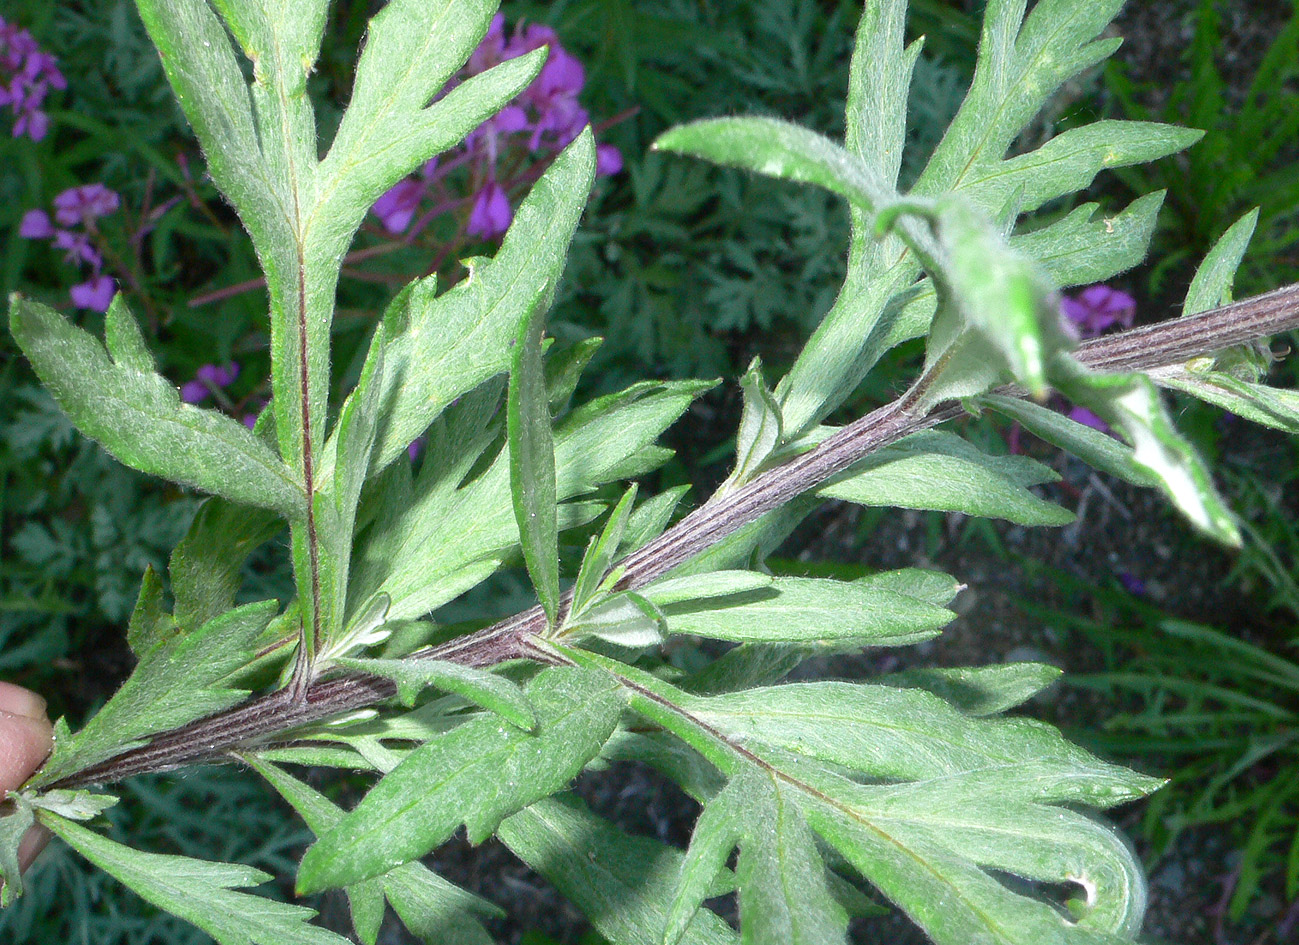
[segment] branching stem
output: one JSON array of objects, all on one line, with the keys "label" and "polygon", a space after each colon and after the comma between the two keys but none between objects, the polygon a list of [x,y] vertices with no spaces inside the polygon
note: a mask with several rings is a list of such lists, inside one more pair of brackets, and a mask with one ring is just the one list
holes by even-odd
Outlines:
[{"label": "branching stem", "polygon": [[[622,562],[625,570],[620,586],[629,589],[642,586],[874,452],[910,434],[961,415],[961,406],[947,403],[925,412],[917,407],[924,395],[918,385],[896,400],[843,427],[812,450],[792,458],[737,489],[712,499]],[[288,689],[259,696],[229,710],[155,736],[150,742],[63,779],[50,787],[69,788],[111,782],[136,774],[169,770],[191,764],[227,760],[231,751],[292,742],[294,729],[392,698],[397,692],[391,680],[351,673],[312,682],[297,700]],[[1222,349],[1299,328],[1299,283],[1204,313],[1147,326],[1087,342],[1075,352],[1079,361],[1096,371],[1153,371]],[[479,668],[536,655],[532,642],[547,629],[544,611],[536,606],[482,630],[412,654],[408,659],[441,659]]]}]

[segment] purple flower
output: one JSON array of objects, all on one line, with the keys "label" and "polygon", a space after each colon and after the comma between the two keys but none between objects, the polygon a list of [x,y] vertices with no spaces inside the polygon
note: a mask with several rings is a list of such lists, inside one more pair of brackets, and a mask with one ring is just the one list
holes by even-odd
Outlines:
[{"label": "purple flower", "polygon": [[107,311],[115,293],[115,282],[111,277],[101,274],[93,277],[85,282],[72,286],[70,290],[70,296],[73,303],[81,308],[102,312]]},{"label": "purple flower", "polygon": [[607,176],[617,174],[623,170],[624,162],[622,154],[616,146],[608,144],[602,144],[597,147],[596,156],[596,175]]},{"label": "purple flower", "polygon": [[65,226],[84,224],[116,211],[120,205],[120,199],[118,194],[99,183],[92,183],[65,190],[54,198],[55,216],[56,221]]},{"label": "purple flower", "polygon": [[37,209],[26,212],[21,221],[19,229],[19,236],[30,239],[49,239],[55,236],[55,230],[49,216],[45,211]]},{"label": "purple flower", "polygon": [[54,57],[41,51],[30,33],[0,18],[0,106],[7,106],[14,112],[15,122],[12,131],[14,137],[25,135],[37,141],[42,140],[48,132],[49,120],[42,107],[50,88],[63,89],[67,87],[66,79],[59,70]]},{"label": "purple flower", "polygon": [[494,180],[489,180],[479,192],[475,198],[467,226],[467,233],[486,239],[492,239],[505,233],[511,223],[513,215],[505,190]]},{"label": "purple flower", "polygon": [[193,404],[201,403],[216,390],[224,388],[232,384],[239,374],[241,368],[235,361],[226,365],[204,364],[196,371],[195,378],[181,387],[181,397],[185,402]]},{"label": "purple flower", "polygon": [[381,196],[372,208],[372,212],[379,217],[382,224],[389,233],[395,234],[404,232],[410,224],[426,189],[426,182],[412,177],[401,180]]},{"label": "purple flower", "polygon": [[1063,316],[1075,327],[1082,338],[1096,337],[1108,329],[1117,325],[1127,329],[1132,326],[1136,311],[1136,303],[1133,297],[1122,291],[1098,284],[1089,287],[1076,297],[1065,296],[1062,300],[1061,309]]},{"label": "purple flower", "polygon": [[1070,409],[1068,416],[1076,422],[1093,428],[1106,434],[1110,429],[1108,424],[1092,411],[1084,407],[1075,406]]},{"label": "purple flower", "polygon": [[102,264],[102,258],[98,252],[91,243],[88,234],[64,230],[55,230],[53,243],[56,248],[65,250],[65,261],[73,265],[78,265],[83,262],[88,264],[97,271]]}]

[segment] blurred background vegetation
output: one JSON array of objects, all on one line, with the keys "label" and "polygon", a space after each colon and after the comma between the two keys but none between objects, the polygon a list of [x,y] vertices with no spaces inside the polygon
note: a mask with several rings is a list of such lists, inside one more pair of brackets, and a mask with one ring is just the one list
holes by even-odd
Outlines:
[{"label": "blurred background vegetation", "polygon": [[[1117,565],[1102,548],[1130,543],[1117,520],[1086,506],[1097,481],[1032,444],[1022,445],[1066,474],[1055,497],[1081,512],[1082,537],[1048,567],[1010,528],[940,516],[827,509],[816,520],[815,552],[849,571],[926,561],[1031,576],[1054,590],[1018,607],[1016,646],[1053,659],[1067,652],[1074,695],[1037,708],[1097,750],[1173,779],[1171,787],[1129,820],[1152,869],[1188,856],[1211,859],[1203,873],[1157,889],[1174,915],[1213,906],[1193,941],[1282,941],[1299,932],[1299,678],[1295,447],[1196,406],[1180,405],[1181,420],[1218,464],[1250,539],[1233,559],[1198,545],[1150,502],[1128,505],[1136,516],[1156,519],[1174,563]],[[777,377],[833,300],[842,272],[848,225],[843,206],[828,194],[654,154],[647,146],[668,125],[718,114],[773,114],[839,136],[857,4],[832,0],[559,0],[553,3],[506,1],[508,22],[548,22],[587,69],[582,101],[626,168],[598,183],[555,304],[550,328],[561,344],[603,336],[578,398],[647,377],[718,376],[732,382],[757,353]],[[0,133],[0,284],[64,309],[77,274],[49,244],[19,235],[21,218],[68,188],[99,181],[122,195],[122,209],[98,221],[109,265],[143,320],[161,369],[180,386],[207,363],[242,366],[220,404],[237,415],[256,410],[268,392],[265,300],[249,243],[212,187],[130,0],[8,0],[3,15],[56,57],[69,86],[49,98],[50,132],[41,142]],[[1211,242],[1249,207],[1262,206],[1259,230],[1237,280],[1240,297],[1299,280],[1299,15],[1293,4],[1179,2],[1131,5],[1113,29],[1128,40],[1113,62],[1063,89],[1022,146],[1079,123],[1110,117],[1173,121],[1209,132],[1183,156],[1101,177],[1086,199],[1118,207],[1140,192],[1169,190],[1149,264],[1113,282],[1139,299],[1139,321],[1166,318]],[[75,725],[105,699],[131,668],[122,630],[145,566],[162,567],[199,500],[120,466],[70,428],[4,333],[0,333],[0,676],[38,690]],[[237,859],[283,874],[306,834],[243,772],[224,770],[139,781],[112,814],[115,828],[153,849]],[[181,924],[140,920],[142,906],[63,852],[53,852],[21,906],[0,915],[0,935],[9,941],[200,942]],[[440,253],[436,241],[463,232],[463,206],[408,243],[368,224],[339,292],[336,390],[346,390],[375,319],[400,283],[434,269],[447,285],[464,274],[456,259],[493,248],[470,241]],[[912,0],[911,33],[928,37],[915,77],[903,185],[912,180],[958,106],[970,78],[982,4],[957,0]],[[658,474],[662,486],[691,482],[699,495],[723,476],[739,404],[733,383],[702,401],[670,436],[679,456]],[[313,88],[326,137],[347,97],[355,50],[377,2],[336,1]],[[903,346],[871,376],[851,409],[887,398],[907,384],[919,349]],[[283,550],[274,543],[250,561],[247,576],[258,597],[288,594]],[[526,585],[506,575],[492,587],[494,611],[522,603]],[[972,420],[964,431],[984,444],[1014,440],[1013,431]],[[488,618],[480,596],[446,617],[470,623]],[[910,561],[889,561],[884,544],[915,551]],[[1293,386],[1293,358],[1276,369]],[[535,945],[563,931],[528,932]],[[103,317],[80,312],[92,331]]]}]

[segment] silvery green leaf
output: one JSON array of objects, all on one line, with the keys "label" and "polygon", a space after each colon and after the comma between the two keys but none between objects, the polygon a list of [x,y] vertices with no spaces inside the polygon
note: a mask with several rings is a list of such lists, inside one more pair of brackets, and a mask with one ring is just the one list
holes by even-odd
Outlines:
[{"label": "silvery green leaf", "polygon": [[240,572],[249,555],[283,528],[282,520],[267,511],[238,506],[218,498],[210,498],[204,501],[184,537],[173,551],[168,564],[168,574],[175,603],[174,614],[176,623],[182,627],[196,627],[233,608],[241,580]]},{"label": "silvery green leaf", "polygon": [[316,563],[321,599],[321,658],[333,651],[343,630],[347,609],[348,578],[358,507],[362,490],[370,471],[370,462],[377,429],[384,371],[383,358],[386,334],[381,322],[376,328],[356,386],[344,403],[333,433],[324,450],[315,500],[316,524],[320,537]]},{"label": "silvery green leaf", "polygon": [[951,602],[964,587],[951,576],[942,572],[919,568],[905,568],[889,571],[884,571],[857,579],[854,584],[892,592],[923,601],[938,607],[944,607]]},{"label": "silvery green leaf", "polygon": [[664,606],[711,598],[729,597],[772,587],[773,579],[771,575],[762,572],[742,570],[717,570],[662,578],[642,588],[642,593],[657,605]]},{"label": "silvery green leaf", "polygon": [[692,693],[706,695],[774,684],[782,680],[805,659],[818,653],[819,648],[784,644],[741,644],[728,650],[702,668],[679,681],[680,687]]},{"label": "silvery green leaf", "polygon": [[1132,446],[1132,458],[1137,467],[1155,479],[1159,487],[1195,527],[1210,537],[1230,546],[1239,546],[1241,540],[1237,524],[1213,484],[1211,474],[1204,461],[1174,427],[1154,384],[1145,375],[1106,375],[1087,372],[1078,366],[1060,365],[1068,370],[1058,372],[1055,385],[1070,400],[1093,411],[1105,421],[1119,430]]},{"label": "silvery green leaf", "polygon": [[177,631],[177,626],[171,615],[166,612],[164,606],[164,587],[161,579],[150,564],[145,570],[137,600],[129,621],[127,631],[127,641],[132,651],[138,657]]},{"label": "silvery green leaf", "polygon": [[785,942],[808,945],[845,942],[848,916],[830,894],[826,873],[812,833],[804,819],[794,792],[774,774],[744,767],[706,807],[695,826],[663,938],[664,945],[676,945],[735,847],[740,851],[735,870],[743,943]]},{"label": "silvery green leaf", "polygon": [[105,315],[105,346],[113,363],[141,374],[157,374],[156,363],[132,314],[127,306],[124,296],[119,291],[113,298]]},{"label": "silvery green leaf", "polygon": [[392,318],[407,323],[406,330],[391,337],[384,353],[385,373],[382,414],[373,467],[381,470],[409,445],[454,399],[509,368],[511,356],[510,340],[516,337],[520,323],[552,294],[566,255],[567,248],[586,201],[594,175],[594,145],[589,133],[582,133],[553,162],[518,208],[512,225],[493,259],[473,261],[468,278],[438,297],[433,281],[423,280],[407,295],[405,312]]},{"label": "silvery green leaf", "polygon": [[58,789],[42,793],[34,793],[27,799],[33,809],[49,811],[67,819],[79,821],[89,820],[117,804],[120,799],[112,795],[92,792],[88,790],[75,790]]},{"label": "silvery green leaf", "polygon": [[523,321],[512,343],[513,350],[507,399],[507,435],[512,503],[525,563],[550,626],[556,625],[559,604],[558,529],[555,450],[542,357],[542,335],[544,328],[544,313],[538,304]]},{"label": "silvery green leaf", "polygon": [[171,729],[237,704],[249,695],[246,690],[230,687],[227,678],[253,659],[257,639],[278,608],[274,600],[239,607],[189,632],[163,640],[141,656],[135,670],[113,697],[71,738],[57,738],[54,751],[33,784],[49,784],[133,746],[150,735]]},{"label": "silvery green leaf", "polygon": [[236,891],[240,887],[256,886],[273,878],[266,873],[240,865],[202,861],[181,856],[153,854],[131,849],[63,818],[42,813],[41,822],[93,864],[113,876],[146,901],[197,926],[223,945],[344,945],[348,940],[306,921],[316,913],[310,909]]},{"label": "silvery green leaf", "polygon": [[545,363],[546,373],[546,383],[551,410],[554,415],[560,415],[566,410],[580,377],[603,342],[599,336],[584,339],[558,351],[548,351]]},{"label": "silvery green leaf", "polygon": [[1055,410],[1017,398],[991,394],[979,398],[979,403],[1010,418],[1041,439],[1079,458],[1094,468],[1136,485],[1151,486],[1156,484],[1155,478],[1134,460],[1131,448],[1105,433],[1071,419]]},{"label": "silvery green leaf", "polygon": [[932,693],[968,715],[978,717],[996,715],[1025,702],[1058,680],[1063,671],[1047,664],[1022,662],[974,667],[921,667],[875,677],[873,683],[898,687],[922,689]]},{"label": "silvery green leaf", "polygon": [[371,20],[352,87],[351,98],[331,147],[321,164],[322,192],[328,194],[327,213],[344,218],[350,231],[379,196],[424,161],[454,145],[530,84],[544,61],[544,54],[531,53],[508,61],[453,86],[435,102],[429,104],[468,57],[482,37],[497,5],[489,0],[471,0],[467,2],[400,0],[385,5]]},{"label": "silvery green leaf", "polygon": [[[381,876],[363,880],[346,888],[355,929],[363,942],[374,945],[383,915],[385,894],[408,929],[427,942],[454,945],[491,945],[491,939],[478,921],[483,918],[503,916],[503,912],[490,903],[454,886],[420,863],[407,863]],[[246,761],[266,778],[303,818],[313,833],[320,835],[334,826],[344,817],[344,811],[306,784],[257,756],[247,756]]]},{"label": "silvery green leaf", "polygon": [[823,136],[803,127],[772,118],[734,117],[702,120],[671,128],[656,139],[653,149],[698,157],[722,165],[741,167],[767,176],[816,185],[840,195],[862,210],[869,212],[894,195],[878,170]]},{"label": "silvery green leaf", "polygon": [[970,515],[994,517],[1029,525],[1065,525],[1074,519],[1070,512],[1031,493],[1027,487],[1058,479],[1054,471],[1023,456],[989,456],[955,435],[941,431],[923,431],[876,452],[817,489],[819,495],[868,505],[964,512]]},{"label": "silvery green leaf", "polygon": [[21,842],[35,822],[33,810],[28,800],[20,794],[10,795],[13,809],[0,815],[0,880],[4,880],[0,892],[0,908],[6,908],[15,900],[23,894],[24,888],[22,873],[19,862],[19,849]]},{"label": "silvery green leaf", "polygon": [[[465,483],[456,478],[426,480],[422,471],[413,502],[390,510],[372,527],[361,546],[352,596],[358,600],[381,589],[391,595],[393,603],[390,620],[421,616],[478,582],[517,547],[519,532],[512,510],[507,456],[499,456],[485,471]],[[705,382],[650,382],[586,403],[562,419],[554,430],[560,523],[564,529],[588,520],[593,506],[576,507],[568,500],[615,478],[627,459],[655,440],[711,384]]]},{"label": "silvery green leaf", "polygon": [[961,183],[960,191],[977,193],[978,206],[987,213],[996,214],[1014,201],[1020,213],[1030,213],[1052,200],[1087,188],[1103,169],[1150,162],[1185,149],[1200,140],[1204,133],[1199,130],[1151,122],[1102,120],[1062,132],[1036,149],[967,173]]},{"label": "silvery green leaf", "polygon": [[667,526],[680,501],[689,490],[688,484],[670,488],[644,501],[632,514],[623,538],[621,550],[626,554],[636,550],[663,533]]},{"label": "silvery green leaf", "polygon": [[1232,298],[1232,286],[1236,273],[1243,258],[1258,221],[1259,211],[1255,208],[1247,213],[1224,232],[1201,263],[1188,289],[1183,308],[1183,316],[1196,314],[1230,302]]},{"label": "silvery green leaf", "polygon": [[[793,577],[776,577],[766,586],[727,596],[685,600],[660,605],[670,632],[750,643],[798,643],[811,645],[850,640],[859,645],[901,645],[931,638],[954,617],[950,611],[918,599],[864,583]],[[657,603],[653,585],[643,592]]]},{"label": "silvery green leaf", "polygon": [[[693,696],[641,670],[598,655],[559,646],[561,652],[580,665],[602,668],[628,688],[631,707],[692,747],[734,780],[742,772],[779,779],[783,795],[796,805],[809,826],[940,945],[1057,943],[1111,945],[1135,935],[1145,906],[1145,890],[1135,856],[1114,831],[1060,804],[1105,807],[1145,795],[1161,783],[1099,760],[1065,741],[1049,726],[1023,719],[972,719],[924,690],[834,683],[797,683],[708,697]],[[998,879],[998,872],[1037,882],[1074,885],[1085,893],[1069,918],[1028,889],[1017,891]],[[753,877],[736,874],[741,902]],[[843,776],[844,767],[866,776],[869,784]],[[760,818],[748,830],[762,829]]]},{"label": "silvery green leaf", "polygon": [[660,609],[639,593],[625,590],[600,601],[575,619],[572,625],[564,631],[564,638],[596,637],[621,646],[633,648],[657,645],[663,641],[667,633],[665,620]]},{"label": "silvery green leaf", "polygon": [[[630,835],[589,811],[580,799],[567,794],[537,802],[503,822],[497,832],[500,839],[521,859],[546,877],[565,897],[585,913],[600,934],[616,945],[659,945],[683,856],[680,850],[648,837]],[[738,936],[714,913],[704,908],[696,914],[680,940],[687,945],[735,945]]]},{"label": "silvery green leaf", "polygon": [[502,724],[491,716],[472,719],[416,749],[372,788],[361,803],[305,853],[298,875],[298,889],[304,893],[349,884],[421,857],[447,839],[460,823],[465,823],[471,843],[483,841],[505,817],[562,788],[597,752],[612,732],[624,705],[622,690],[605,673],[569,668],[550,668],[542,672],[528,685],[527,694],[539,722],[534,735]]},{"label": "silvery green leaf", "polygon": [[388,639],[392,631],[388,617],[391,601],[387,594],[381,592],[372,596],[351,618],[343,633],[332,645],[318,654],[318,661],[322,666],[347,654],[382,643]]},{"label": "silvery green leaf", "polygon": [[1257,423],[1290,433],[1299,433],[1299,392],[1249,382],[1220,371],[1179,370],[1160,373],[1153,378],[1160,385],[1192,396]]},{"label": "silvery green leaf", "polygon": [[339,664],[353,670],[385,677],[398,683],[399,698],[410,706],[421,689],[430,686],[459,695],[471,702],[500,716],[513,725],[527,731],[534,730],[537,723],[536,716],[524,693],[516,683],[496,673],[444,661],[424,659],[361,659],[339,658]]},{"label": "silvery green leaf", "polygon": [[580,614],[593,598],[609,570],[619,549],[638,487],[633,483],[626,491],[613,510],[600,534],[592,537],[582,561],[573,588],[571,614]]},{"label": "silvery green leaf", "polygon": [[961,198],[944,198],[929,206],[904,200],[881,210],[875,226],[884,230],[905,214],[920,213],[930,220],[939,246],[932,261],[925,264],[938,292],[938,303],[926,347],[925,372],[929,382],[925,392],[926,403],[977,395],[1006,380],[1019,382],[1040,398],[1048,388],[1047,372],[1049,360],[1072,345],[1060,322],[1057,296],[1045,274],[1033,261],[1012,249],[988,220]]},{"label": "silvery green leaf", "polygon": [[1081,204],[1062,218],[1040,228],[1012,235],[1009,240],[1011,248],[1038,262],[1052,282],[1061,287],[1093,284],[1101,282],[1129,269],[1145,257],[1165,193],[1158,191],[1137,198],[1115,215],[1097,217],[1098,203]]},{"label": "silvery green leaf", "polygon": [[763,465],[782,444],[782,421],[779,406],[763,380],[760,358],[755,358],[740,382],[743,392],[743,406],[736,444],[736,463],[725,488],[733,488],[746,482],[760,471]]},{"label": "silvery green leaf", "polygon": [[[14,337],[42,381],[77,429],[99,442],[124,465],[242,503],[268,509],[290,518],[301,513],[303,490],[288,467],[239,421],[212,410],[206,410],[181,402],[178,390],[157,373],[138,371],[139,358],[131,357],[115,363],[97,340],[52,309],[15,295],[11,297],[10,326]],[[121,319],[130,317],[119,308]]]}]

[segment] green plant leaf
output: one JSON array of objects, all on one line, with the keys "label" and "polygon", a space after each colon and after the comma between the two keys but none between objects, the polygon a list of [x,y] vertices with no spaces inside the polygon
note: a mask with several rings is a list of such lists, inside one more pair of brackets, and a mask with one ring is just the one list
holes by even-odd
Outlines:
[{"label": "green plant leaf", "polygon": [[1133,462],[1157,481],[1159,487],[1194,526],[1208,536],[1232,547],[1240,546],[1241,539],[1235,519],[1215,489],[1210,472],[1203,460],[1174,427],[1154,384],[1145,375],[1104,375],[1087,372],[1077,365],[1061,364],[1055,374],[1057,388],[1070,400],[1093,411],[1108,423],[1120,430],[1133,447]]},{"label": "green plant leaf", "polygon": [[1225,231],[1201,263],[1188,289],[1183,306],[1183,316],[1196,314],[1230,302],[1232,298],[1232,285],[1258,221],[1259,211],[1255,207]]},{"label": "green plant leaf", "polygon": [[388,678],[398,683],[400,699],[410,706],[421,688],[431,685],[446,692],[454,693],[487,710],[495,713],[523,731],[533,731],[537,723],[536,716],[524,693],[517,684],[496,673],[444,661],[423,659],[360,659],[342,658],[337,662],[347,668]]},{"label": "green plant leaf", "polygon": [[923,431],[876,452],[817,489],[819,495],[867,505],[963,512],[970,515],[1001,518],[1026,525],[1063,525],[1073,521],[1073,514],[1032,494],[1027,487],[1057,480],[1055,472],[1023,456],[990,457],[955,435],[941,431]]},{"label": "green plant leaf", "polygon": [[[244,504],[269,509],[289,518],[301,513],[303,491],[286,465],[240,422],[222,414],[182,403],[177,389],[159,375],[136,370],[139,359],[133,355],[115,363],[97,340],[48,307],[15,295],[10,298],[10,329],[36,372],[73,424],[128,466]],[[119,309],[117,328],[130,315]]]},{"label": "green plant leaf", "polygon": [[921,667],[876,677],[873,682],[897,687],[922,689],[932,693],[970,716],[979,717],[999,714],[1025,702],[1059,679],[1063,671],[1051,665],[1025,662],[975,667]]},{"label": "green plant leaf", "polygon": [[542,336],[544,328],[544,313],[538,305],[521,323],[514,342],[507,401],[507,435],[512,503],[526,566],[550,626],[556,626],[559,602],[558,528],[555,449],[542,358]]},{"label": "green plant leaf", "polygon": [[164,587],[161,579],[151,565],[146,567],[137,601],[130,618],[127,630],[127,641],[132,651],[138,657],[176,631],[176,624],[164,608]]},{"label": "green plant leaf", "polygon": [[771,773],[745,768],[708,804],[696,825],[682,870],[682,880],[669,917],[663,945],[675,945],[708,893],[708,889],[737,844],[740,851],[735,870],[740,896],[740,919],[744,942],[832,943],[845,941],[848,916],[831,895],[821,857],[792,790]]},{"label": "green plant leaf", "polygon": [[[406,863],[381,876],[363,880],[346,888],[355,927],[361,940],[371,945],[377,940],[386,895],[408,929],[431,945],[491,945],[492,939],[480,923],[481,918],[500,917],[505,914],[492,904],[451,884],[420,863]],[[317,836],[333,828],[345,813],[326,797],[274,765],[254,755],[245,759],[291,804]]]},{"label": "green plant leaf", "polygon": [[139,743],[147,736],[171,729],[234,705],[246,698],[249,692],[228,686],[228,678],[253,660],[256,641],[278,608],[275,600],[246,605],[215,618],[187,633],[164,639],[142,655],[132,675],[74,737],[56,738],[55,750],[33,782],[35,786],[50,784]]},{"label": "green plant leaf", "polygon": [[1299,433],[1299,392],[1244,381],[1220,371],[1189,371],[1162,373],[1157,377],[1157,383],[1161,386],[1185,393],[1259,424],[1290,433]]},{"label": "green plant leaf", "polygon": [[202,0],[138,0],[136,5],[146,28],[161,57],[164,70],[180,104],[203,149],[213,181],[239,211],[245,223],[259,230],[260,215],[254,211],[266,208],[273,198],[263,172],[262,156],[250,94],[227,32],[208,4]]},{"label": "green plant leaf", "polygon": [[632,484],[611,512],[601,533],[591,539],[580,566],[573,588],[571,614],[580,614],[592,600],[609,570],[620,547],[637,491],[637,486]]},{"label": "green plant leaf", "polygon": [[740,381],[743,392],[743,406],[736,444],[736,462],[725,488],[734,488],[746,482],[760,471],[764,463],[783,443],[782,421],[779,406],[771,392],[767,390],[763,379],[760,359],[756,357]]},{"label": "green plant leaf", "polygon": [[153,854],[131,849],[58,816],[42,813],[40,821],[97,867],[110,874],[148,902],[195,925],[224,945],[343,945],[347,940],[327,930],[307,924],[314,910],[236,891],[240,887],[256,886],[273,878],[261,871],[233,864],[207,862],[180,856]]},{"label": "green plant leaf", "polygon": [[429,158],[454,145],[532,83],[546,56],[536,51],[507,61],[457,84],[433,104],[428,104],[466,60],[481,39],[498,4],[489,0],[467,2],[403,0],[388,4],[371,19],[352,88],[352,96],[330,150],[321,164],[322,192],[329,194],[326,211],[346,217],[353,228],[381,194]]},{"label": "green plant leaf", "polygon": [[512,354],[510,341],[518,336],[519,326],[536,307],[544,309],[562,268],[569,242],[583,210],[594,175],[594,145],[590,133],[582,133],[553,162],[519,207],[512,224],[493,260],[470,260],[470,277],[439,297],[431,279],[417,283],[406,298],[403,313],[391,316],[409,327],[391,337],[384,353],[385,374],[380,426],[372,472],[378,472],[409,446],[450,403],[488,378],[508,370]]},{"label": "green plant leaf", "polygon": [[240,585],[242,567],[250,554],[282,529],[282,520],[267,511],[238,506],[216,497],[204,501],[184,537],[173,551],[169,561],[168,574],[175,603],[174,618],[180,627],[197,627],[234,607],[236,594]]},{"label": "green plant leaf", "polygon": [[655,140],[653,149],[701,158],[720,165],[740,167],[773,177],[816,185],[840,195],[862,210],[870,212],[894,196],[894,190],[885,183],[879,171],[852,155],[841,146],[810,130],[778,119],[749,117],[700,120],[670,129]]},{"label": "green plant leaf", "polygon": [[608,597],[578,616],[562,635],[563,639],[576,639],[591,636],[622,646],[635,648],[658,645],[667,635],[666,622],[661,610],[644,596],[633,591],[624,591]]},{"label": "green plant leaf", "polygon": [[368,473],[377,429],[384,365],[385,331],[382,323],[376,328],[356,387],[343,404],[334,435],[325,446],[317,494],[314,498],[315,522],[320,538],[317,559],[322,610],[320,623],[322,636],[318,659],[325,660],[349,648],[348,641],[341,638],[347,611],[347,591],[358,505]]},{"label": "green plant leaf", "polygon": [[613,730],[625,702],[620,688],[604,674],[569,668],[551,668],[536,676],[526,691],[539,723],[534,735],[503,725],[492,716],[471,720],[416,749],[370,791],[359,805],[305,853],[298,875],[298,889],[303,893],[347,884],[382,873],[424,855],[446,840],[460,823],[464,823],[473,844],[487,838],[504,817],[562,788],[598,751]]},{"label": "green plant leaf", "polygon": [[632,514],[623,538],[622,549],[626,554],[640,548],[663,533],[681,500],[689,489],[688,484],[673,487],[645,500]]},{"label": "green plant leaf", "polygon": [[670,631],[748,643],[788,642],[813,645],[849,641],[861,645],[901,645],[931,638],[954,617],[951,611],[908,596],[863,583],[796,577],[776,577],[766,586],[721,596],[660,601],[654,584],[641,591],[652,601],[660,605]]},{"label": "green plant leaf", "polygon": [[[392,596],[391,620],[421,616],[479,582],[515,550],[520,535],[511,507],[508,457],[502,453],[483,473],[462,482],[469,469],[458,464],[436,465],[426,458],[413,500],[398,497],[404,504],[385,509],[361,548],[352,599],[361,600],[380,590]],[[591,509],[566,501],[625,474],[633,461],[712,383],[702,382],[648,382],[589,402],[560,420],[554,432],[560,528],[568,528],[587,520]]]},{"label": "green plant leaf", "polygon": [[35,824],[35,815],[28,800],[19,794],[10,796],[6,801],[13,809],[0,814],[0,877],[3,881],[3,887],[0,891],[0,908],[6,908],[24,893],[24,886],[19,861],[19,847],[28,830]]},{"label": "green plant leaf", "polygon": [[[797,683],[708,697],[692,696],[645,672],[592,653],[558,647],[577,664],[603,668],[629,689],[631,707],[694,748],[733,780],[741,771],[777,780],[815,832],[843,855],[861,875],[908,913],[940,945],[982,942],[1027,945],[1032,942],[1115,943],[1136,933],[1144,909],[1145,892],[1136,858],[1114,831],[1058,804],[1106,807],[1147,794],[1161,783],[1095,759],[1044,724],[1024,719],[971,719],[924,690],[832,683]],[[1087,895],[1069,920],[1032,893],[1014,891],[984,870],[995,870],[1040,882],[1077,884]],[[866,785],[841,774],[845,767],[871,780]],[[746,895],[745,877],[737,875],[741,903]]]},{"label": "green plant leaf", "polygon": [[[647,837],[629,835],[589,811],[579,798],[567,794],[537,802],[504,821],[497,830],[498,837],[521,859],[539,872],[588,917],[594,927],[614,945],[659,945],[683,855],[677,848]],[[723,920],[706,908],[696,913],[681,940],[686,945],[735,945],[738,937]]]},{"label": "green plant leaf", "polygon": [[1105,433],[1075,421],[1055,410],[1017,398],[990,394],[979,398],[979,403],[1017,422],[1030,432],[1047,442],[1074,455],[1094,468],[1136,485],[1153,486],[1157,481],[1149,472],[1134,461],[1131,448]]}]

